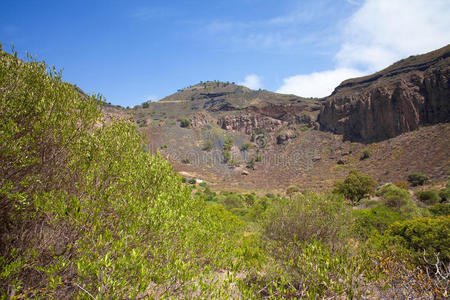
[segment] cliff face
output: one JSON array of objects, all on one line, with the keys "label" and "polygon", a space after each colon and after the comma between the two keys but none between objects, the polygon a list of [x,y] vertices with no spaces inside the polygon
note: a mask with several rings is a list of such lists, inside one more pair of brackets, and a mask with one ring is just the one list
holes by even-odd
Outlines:
[{"label": "cliff face", "polygon": [[423,55],[412,57],[398,62],[382,71],[370,76],[344,81],[322,105],[318,120],[321,129],[343,135],[346,140],[368,142],[384,140],[415,129],[422,125],[450,122],[450,45],[440,49]]}]

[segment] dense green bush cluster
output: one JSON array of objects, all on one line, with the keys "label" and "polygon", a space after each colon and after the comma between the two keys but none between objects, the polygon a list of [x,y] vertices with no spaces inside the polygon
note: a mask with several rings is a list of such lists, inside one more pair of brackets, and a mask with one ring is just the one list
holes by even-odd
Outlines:
[{"label": "dense green bush cluster", "polygon": [[333,192],[343,195],[347,199],[351,200],[353,204],[357,204],[360,200],[366,197],[374,194],[377,184],[369,175],[361,173],[353,169],[349,174],[343,181],[335,181],[335,187]]},{"label": "dense green bush cluster", "polygon": [[424,185],[429,179],[428,175],[418,172],[414,172],[408,175],[408,180],[411,184],[413,186]]},{"label": "dense green bush cluster", "polygon": [[191,120],[187,118],[185,118],[177,120],[180,122],[180,127],[187,128],[191,125]]}]

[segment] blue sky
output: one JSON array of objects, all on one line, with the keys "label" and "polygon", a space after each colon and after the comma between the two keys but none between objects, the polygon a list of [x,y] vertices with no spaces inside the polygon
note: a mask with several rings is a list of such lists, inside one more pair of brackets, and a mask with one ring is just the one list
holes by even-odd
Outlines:
[{"label": "blue sky", "polygon": [[2,0],[0,14],[0,41],[8,51],[12,43],[23,58],[26,51],[63,70],[64,80],[74,83],[87,92],[103,93],[109,103],[132,106],[151,99],[160,99],[186,86],[208,80],[234,81],[253,88],[260,88],[303,96],[327,96],[339,82],[350,77],[359,76],[378,70],[401,58],[435,49],[450,43],[450,0],[318,0],[292,1],[288,0],[168,1],[111,0],[39,1]]}]

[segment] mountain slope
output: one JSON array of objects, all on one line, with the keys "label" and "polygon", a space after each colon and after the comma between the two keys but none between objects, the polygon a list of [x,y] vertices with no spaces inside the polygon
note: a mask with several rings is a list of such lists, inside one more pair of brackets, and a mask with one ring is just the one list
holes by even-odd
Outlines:
[{"label": "mountain slope", "polygon": [[450,122],[450,45],[434,51],[423,55],[415,56],[404,59],[381,71],[369,76],[347,80],[337,87],[331,96],[327,97],[318,119],[321,129],[344,135],[346,139],[353,141],[370,142],[384,140],[415,129],[422,125]]}]

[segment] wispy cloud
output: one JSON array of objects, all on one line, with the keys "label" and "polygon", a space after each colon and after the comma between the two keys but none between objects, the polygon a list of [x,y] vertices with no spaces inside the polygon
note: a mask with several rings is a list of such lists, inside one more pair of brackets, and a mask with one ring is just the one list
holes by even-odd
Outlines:
[{"label": "wispy cloud", "polygon": [[261,79],[258,75],[254,74],[250,74],[245,77],[244,81],[237,83],[239,84],[247,87],[254,90],[262,88],[262,84]]},{"label": "wispy cloud", "polygon": [[341,44],[340,49],[334,58],[335,62],[335,69],[308,74],[294,75],[284,79],[283,83],[278,92],[292,93],[303,96],[323,97],[330,93],[340,82],[351,77],[359,76],[377,71],[404,57],[427,52],[438,48],[450,43],[450,2],[446,0],[367,0],[362,2],[359,9],[344,23],[341,33]]},{"label": "wispy cloud", "polygon": [[265,19],[245,21],[239,20],[214,20],[203,25],[203,32],[216,39],[219,43],[223,43],[227,48],[232,49],[259,51],[269,50],[280,51],[297,51],[298,47],[302,45],[310,45],[315,42],[320,43],[327,39],[327,35],[331,36],[334,34],[328,28],[321,31],[309,32],[303,30],[306,26],[310,26],[314,22],[319,22],[322,17],[330,12],[326,8],[322,9],[295,9],[291,12],[287,14]]}]

